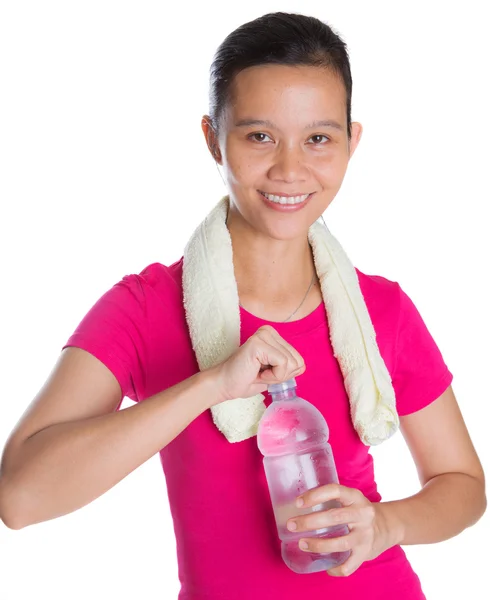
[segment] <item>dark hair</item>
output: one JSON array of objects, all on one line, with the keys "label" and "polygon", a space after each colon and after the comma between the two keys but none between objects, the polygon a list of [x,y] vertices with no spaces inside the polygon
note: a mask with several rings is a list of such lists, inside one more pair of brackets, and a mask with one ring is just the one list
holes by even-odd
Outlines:
[{"label": "dark hair", "polygon": [[239,27],[227,36],[216,51],[210,71],[210,117],[214,128],[218,129],[221,116],[226,105],[230,98],[230,90],[233,79],[239,72],[249,67],[269,64],[288,65],[303,65],[324,67],[333,71],[343,80],[346,93],[347,123],[348,138],[351,138],[351,112],[352,80],[349,59],[346,44],[328,25],[316,18],[302,15],[278,12],[267,14]]}]

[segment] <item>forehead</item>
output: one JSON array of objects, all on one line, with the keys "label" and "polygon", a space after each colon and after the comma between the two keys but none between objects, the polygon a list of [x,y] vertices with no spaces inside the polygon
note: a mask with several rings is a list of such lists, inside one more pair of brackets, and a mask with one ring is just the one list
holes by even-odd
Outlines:
[{"label": "forehead", "polygon": [[341,77],[330,69],[323,67],[310,66],[270,65],[261,65],[248,68],[238,73],[235,77],[230,88],[230,100],[228,107],[235,117],[255,116],[257,111],[264,117],[264,112],[289,112],[298,116],[298,112],[310,121],[312,116],[311,111],[319,118],[332,117],[345,118],[346,100],[346,93]]}]

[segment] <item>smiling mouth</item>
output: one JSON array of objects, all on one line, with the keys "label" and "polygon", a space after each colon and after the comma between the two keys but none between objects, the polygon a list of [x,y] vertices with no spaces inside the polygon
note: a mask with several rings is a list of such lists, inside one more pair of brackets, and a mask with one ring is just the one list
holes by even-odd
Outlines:
[{"label": "smiling mouth", "polygon": [[269,194],[259,190],[259,193],[271,202],[283,205],[293,205],[300,204],[306,201],[313,193],[291,196]]}]

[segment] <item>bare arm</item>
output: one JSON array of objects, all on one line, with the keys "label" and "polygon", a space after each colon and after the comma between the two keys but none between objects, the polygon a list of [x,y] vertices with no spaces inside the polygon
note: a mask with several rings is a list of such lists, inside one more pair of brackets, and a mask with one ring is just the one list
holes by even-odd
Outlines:
[{"label": "bare arm", "polygon": [[[351,551],[350,557],[341,565],[327,571],[331,576],[347,576],[357,570],[364,561],[373,559],[389,548],[398,544],[426,544],[442,541],[456,535],[479,519],[486,508],[483,470],[472,444],[452,390],[448,388],[434,403],[411,415],[401,417],[401,428],[417,467],[423,488],[420,492],[408,498],[391,502],[370,502],[360,490],[336,484],[320,486],[303,494],[299,506],[310,507],[336,499],[340,501],[342,507],[310,513],[289,519],[288,527],[291,531],[305,532],[306,552],[328,552]],[[348,535],[328,539],[310,538],[307,532],[339,524],[349,525]]]},{"label": "bare arm", "polygon": [[121,399],[121,389],[116,379],[109,369],[90,354],[78,348],[67,348],[62,353],[52,374],[11,436],[5,448],[0,479],[0,516],[7,526],[16,529],[63,515],[84,506],[108,490],[175,438],[187,425],[213,403],[216,388],[207,372],[200,373],[171,388],[126,409],[114,412]]},{"label": "bare arm", "polygon": [[451,386],[435,402],[414,414],[401,417],[401,430],[416,464],[422,486],[421,491],[407,499],[380,503],[377,509],[381,522],[392,537],[393,542],[407,545],[435,543],[451,538],[476,522],[483,514],[486,508],[485,483],[483,470],[470,438]]},{"label": "bare arm", "polygon": [[11,435],[4,452],[0,474],[0,517],[9,528],[17,529],[69,513],[87,504],[107,491],[171,441],[205,410],[220,402],[237,397],[247,398],[266,389],[268,383],[276,383],[301,374],[305,370],[304,362],[297,352],[270,327],[262,327],[227,360],[139,403],[121,411],[115,411],[121,401],[121,389],[112,372],[92,355],[78,348],[68,348],[63,351],[51,375]]}]

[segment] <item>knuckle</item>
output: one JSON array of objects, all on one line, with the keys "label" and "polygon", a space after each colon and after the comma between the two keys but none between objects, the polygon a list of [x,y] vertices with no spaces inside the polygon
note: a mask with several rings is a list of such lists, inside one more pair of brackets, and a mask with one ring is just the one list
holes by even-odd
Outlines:
[{"label": "knuckle", "polygon": [[316,489],[313,489],[303,493],[303,497],[305,505],[311,506],[315,506],[315,505],[320,503]]},{"label": "knuckle", "polygon": [[326,551],[324,547],[324,542],[320,541],[322,540],[317,540],[313,538],[308,540],[308,544],[310,552],[317,553],[325,553]]},{"label": "knuckle", "polygon": [[310,530],[314,530],[321,529],[328,526],[328,522],[326,518],[325,519],[325,514],[319,513],[312,513],[312,515],[304,518],[304,522],[305,526]]},{"label": "knuckle", "polygon": [[304,362],[303,364],[299,362],[294,366],[294,370],[297,371],[302,371],[304,368]]},{"label": "knuckle", "polygon": [[366,519],[369,521],[373,521],[375,517],[375,510],[374,506],[370,505],[369,505],[365,507],[363,511]]},{"label": "knuckle", "polygon": [[251,340],[255,339],[259,339],[262,340],[264,335],[268,332],[266,331],[265,327],[267,326],[263,326],[256,330],[255,334],[250,338]]},{"label": "knuckle", "polygon": [[257,331],[258,332],[262,332],[269,333],[273,331],[273,327],[269,325],[264,325],[260,327],[259,327]]},{"label": "knuckle", "polygon": [[333,515],[333,519],[336,523],[345,522],[350,522],[350,516],[348,512],[344,511],[338,511]]},{"label": "knuckle", "polygon": [[346,537],[348,536],[343,536],[345,537],[338,538],[338,544],[337,542],[338,550],[341,551],[345,551],[350,549],[350,540]]}]

